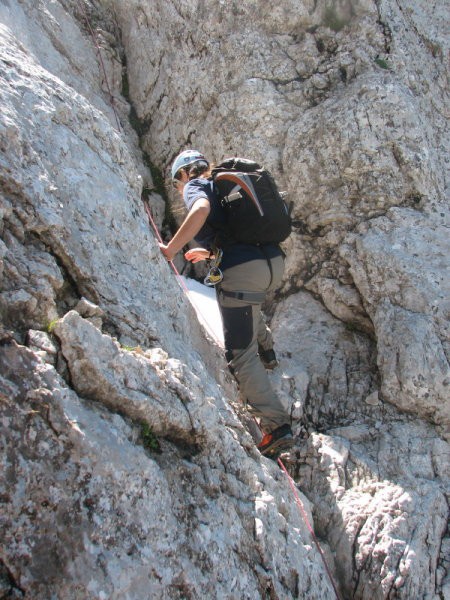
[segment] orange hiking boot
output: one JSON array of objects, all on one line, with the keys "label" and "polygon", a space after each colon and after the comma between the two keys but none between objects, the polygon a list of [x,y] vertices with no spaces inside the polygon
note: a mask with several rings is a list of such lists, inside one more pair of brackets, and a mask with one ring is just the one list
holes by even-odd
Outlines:
[{"label": "orange hiking boot", "polygon": [[261,441],[257,446],[262,455],[269,457],[273,457],[280,454],[280,453],[289,449],[293,446],[294,442],[291,427],[287,424],[279,427],[270,433],[264,435]]}]

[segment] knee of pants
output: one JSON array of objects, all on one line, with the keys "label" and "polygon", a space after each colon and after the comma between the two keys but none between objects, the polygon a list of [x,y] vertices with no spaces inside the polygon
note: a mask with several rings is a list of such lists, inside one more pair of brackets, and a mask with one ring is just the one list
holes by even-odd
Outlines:
[{"label": "knee of pants", "polygon": [[232,350],[241,350],[247,348],[252,342],[254,335],[253,318],[252,305],[246,305],[241,307],[221,307],[224,333],[224,340],[227,353],[227,358],[232,355]]}]

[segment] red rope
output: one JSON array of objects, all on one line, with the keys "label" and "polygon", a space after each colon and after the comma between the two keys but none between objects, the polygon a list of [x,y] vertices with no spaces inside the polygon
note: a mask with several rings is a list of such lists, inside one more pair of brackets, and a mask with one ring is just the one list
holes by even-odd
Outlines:
[{"label": "red rope", "polygon": [[[184,281],[182,277],[178,271],[173,261],[168,261],[174,272],[176,276],[177,281],[189,300],[196,311],[198,310],[195,305],[189,294],[189,290]],[[147,200],[143,200],[145,209],[150,223],[154,231],[157,238],[160,243],[164,243],[152,215],[150,207]],[[206,328],[210,336],[220,345],[220,341],[214,332],[209,325],[207,319],[201,314],[202,318],[204,327]]]},{"label": "red rope", "polygon": [[[278,463],[286,475],[290,486],[292,490],[298,507],[306,525],[321,556],[326,570],[337,598],[337,600],[340,600],[340,596],[330,570],[326,561],[325,557],[307,517],[306,512],[298,494],[296,487],[286,468],[280,458],[278,458]],[[80,5],[93,41],[96,47],[105,82],[109,93],[110,101],[116,120],[119,131],[121,128],[120,122],[114,103],[114,97],[111,91],[108,80],[104,63],[98,42],[89,20],[85,7],[81,0]],[[150,208],[146,200],[144,206],[151,225],[160,243],[164,243],[154,220],[152,216]],[[176,267],[172,261],[168,261],[172,268],[182,289],[189,298],[189,291]],[[216,337],[213,332],[213,337]]]},{"label": "red rope", "polygon": [[[304,521],[318,551],[321,557],[327,573],[335,593],[337,600],[341,600],[340,596],[323,552],[312,527],[309,522],[306,512],[299,496],[294,482],[280,458],[276,460],[287,477],[301,515]],[[151,225],[160,243],[164,243],[152,215],[148,202],[144,199],[144,206]],[[189,291],[174,264],[173,261],[169,261],[179,281],[182,288],[188,297],[189,299]]]},{"label": "red rope", "polygon": [[152,216],[151,210],[150,208],[147,200],[143,200],[145,209],[150,222],[152,226],[157,238],[160,243],[164,243],[158,229],[154,220]]},{"label": "red rope", "polygon": [[[301,515],[304,521],[324,564],[327,573],[335,593],[337,600],[341,600],[340,596],[323,552],[316,537],[313,529],[309,522],[306,512],[300,498],[294,482],[280,458],[276,460],[287,477]],[[152,216],[150,208],[148,205],[147,201],[144,200],[145,209],[151,224],[159,241],[163,243],[162,239]],[[182,281],[182,279],[178,271],[172,261],[169,261],[179,280]],[[189,290],[183,282],[182,287],[188,296],[189,298]]]},{"label": "red rope", "polygon": [[111,106],[113,110],[119,131],[121,130],[120,122],[115,106],[114,101],[114,97],[111,90],[107,76],[105,67],[98,42],[94,32],[92,28],[84,5],[82,0],[79,3],[82,11],[95,46],[96,46],[99,59],[101,67],[103,72],[104,80],[106,84],[110,99]]},{"label": "red rope", "polygon": [[[290,486],[292,490],[298,507],[306,525],[321,556],[326,570],[336,595],[337,600],[341,600],[338,591],[322,550],[307,517],[306,512],[298,494],[293,481],[286,468],[280,458],[278,458],[278,463],[286,475]],[[108,91],[112,108],[115,116],[117,125],[120,131],[121,127],[114,103],[114,97],[111,91],[104,63],[96,36],[92,28],[85,8],[82,2],[79,2],[86,21],[87,26],[89,30],[95,46],[96,46],[98,55],[104,78]],[[144,200],[144,207],[151,225],[159,242],[164,243],[152,215],[148,202]],[[189,291],[182,278],[173,261],[168,261],[174,272],[180,286],[189,298]]]},{"label": "red rope", "polygon": [[[157,238],[160,243],[164,243],[156,224],[154,220],[149,206],[148,201],[144,200],[144,206],[150,223],[154,231]],[[173,261],[168,261],[174,272],[180,285],[184,292],[188,295],[189,291]]]},{"label": "red rope", "polygon": [[309,531],[317,549],[319,552],[325,567],[327,573],[335,593],[337,600],[341,600],[337,588],[323,552],[312,527],[309,522],[306,511],[300,498],[294,482],[281,459],[278,457],[277,462],[287,477],[290,486],[295,498],[298,508]]}]

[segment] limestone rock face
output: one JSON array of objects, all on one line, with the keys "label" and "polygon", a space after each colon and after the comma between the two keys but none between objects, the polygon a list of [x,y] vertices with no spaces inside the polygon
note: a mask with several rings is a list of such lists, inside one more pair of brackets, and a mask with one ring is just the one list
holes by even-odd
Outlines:
[{"label": "limestone rock face", "polygon": [[359,228],[358,233],[348,238],[348,247],[342,247],[341,253],[348,260],[353,277],[363,297],[377,334],[378,364],[382,380],[381,390],[385,399],[406,411],[417,414],[436,423],[443,436],[450,437],[450,409],[449,396],[450,372],[448,359],[450,346],[449,316],[450,310],[449,264],[447,259],[450,249],[448,229],[443,219],[448,213],[425,215],[413,210],[392,209],[387,215]]},{"label": "limestone rock face", "polygon": [[[364,401],[377,387],[377,373],[374,363],[376,351],[374,343],[363,334],[351,330],[331,316],[319,302],[315,300],[306,292],[301,292],[282,301],[278,306],[272,323],[277,334],[276,348],[281,360],[280,371],[273,374],[273,378],[278,386],[286,404],[298,413],[298,408],[301,407],[301,413],[296,415],[307,429],[311,426],[318,428],[353,423],[359,416],[367,416],[369,407]],[[290,331],[295,322],[296,337],[291,336]]]},{"label": "limestone rock face", "polygon": [[293,207],[294,231],[284,245],[287,255],[283,287],[266,303],[281,364],[269,377],[292,416],[297,445],[286,462],[343,599],[367,600],[393,598],[450,599],[449,474],[450,455],[448,127],[448,2],[418,0],[283,0],[279,3],[176,0],[3,0],[0,4],[0,367],[1,508],[0,597],[44,599],[51,598],[301,598],[327,600],[335,596],[331,581],[283,472],[257,452],[249,423],[221,352],[205,332],[160,251],[142,201],[147,200],[157,228],[166,236],[184,214],[167,212],[175,203],[168,175],[173,156],[186,147],[200,148],[214,161],[236,154],[258,160],[271,170]]},{"label": "limestone rock face", "polygon": [[432,598],[436,584],[448,594],[448,585],[445,581],[448,568],[448,509],[449,445],[435,437],[429,427],[389,415],[385,418],[365,424],[334,429],[327,434],[312,434],[298,459],[298,477],[305,483],[303,488],[315,501],[315,522],[318,529],[329,541],[336,553],[336,561],[345,596],[359,598]]},{"label": "limestone rock face", "polygon": [[3,470],[1,497],[5,510],[2,517],[2,561],[5,568],[1,593],[14,597],[47,598],[54,595],[63,598],[262,597],[269,593],[282,597],[326,598],[334,593],[305,524],[290,497],[289,483],[275,464],[261,458],[253,442],[200,363],[195,373],[159,349],[142,354],[125,350],[73,311],[68,313],[55,328],[77,394],[66,385],[57,372],[28,349],[11,341],[0,349]]},{"label": "limestone rock face", "polygon": [[[6,26],[2,30],[2,53],[4,68],[2,79],[2,192],[2,271],[3,283],[0,301],[4,325],[19,330],[46,326],[85,296],[107,313],[105,326],[125,344],[151,346],[157,342],[164,329],[189,333],[190,343],[200,336],[191,313],[179,310],[184,300],[174,278],[169,278],[170,293],[166,291],[167,267],[154,240],[140,197],[144,183],[139,171],[146,168],[133,160],[134,142],[115,129],[110,120],[113,116],[98,109],[96,104],[106,105],[98,96],[100,90],[94,87],[86,98],[83,87],[72,87],[45,69],[45,46],[36,48],[38,32],[32,16],[45,28],[52,16],[47,9],[25,5],[25,15],[19,3],[2,7],[7,25],[19,16],[12,29]],[[87,71],[92,79],[98,76],[90,40],[82,34],[75,19],[60,6],[52,6],[63,21],[56,32],[65,48],[59,55],[54,48],[55,60],[63,61],[77,79],[83,79],[79,68],[68,60],[79,51],[89,53],[92,71]],[[20,33],[33,39],[28,49],[19,42]],[[169,336],[166,340],[183,345],[182,336]],[[65,29],[70,29],[72,36],[64,36]],[[73,85],[73,79],[66,75],[65,79]],[[24,28],[17,32],[18,23]],[[44,54],[39,63],[37,56]]]}]

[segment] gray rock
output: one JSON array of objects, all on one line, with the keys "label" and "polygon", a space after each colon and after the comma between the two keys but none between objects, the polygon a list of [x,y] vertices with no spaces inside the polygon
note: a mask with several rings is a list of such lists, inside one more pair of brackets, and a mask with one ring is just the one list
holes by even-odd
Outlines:
[{"label": "gray rock", "polygon": [[54,341],[48,333],[36,330],[29,330],[27,336],[27,346],[32,350],[41,355],[44,361],[50,364],[55,365],[57,361],[58,348]]},{"label": "gray rock", "polygon": [[[152,351],[149,356],[120,350],[114,342],[72,311],[56,326],[63,345],[75,342],[71,351],[78,354],[77,364],[68,361],[74,380],[83,364],[86,383],[77,382],[82,397],[69,389],[53,370],[28,349],[12,344],[0,347],[1,381],[1,438],[5,478],[0,481],[1,498],[6,509],[2,516],[3,561],[9,570],[9,590],[23,591],[34,598],[46,598],[55,595],[66,598],[133,597],[137,598],[174,597],[182,593],[197,597],[257,597],[268,590],[280,597],[324,598],[333,593],[319,554],[312,545],[309,532],[291,496],[289,485],[275,464],[261,457],[232,411],[226,406],[217,387],[201,373],[189,373],[185,366],[160,351]],[[116,393],[89,367],[93,337],[99,364],[116,389]],[[202,395],[185,385],[207,383]],[[142,419],[151,426],[151,432],[142,428]],[[102,388],[93,386],[96,376]],[[160,403],[165,402],[165,417]]]},{"label": "gray rock", "polygon": [[[405,599],[414,597],[433,598],[436,587],[440,588],[447,577],[446,536],[448,521],[448,494],[450,446],[437,437],[429,427],[400,419],[396,421],[384,420],[380,428],[345,427],[330,431],[329,435],[312,434],[301,453],[302,459],[298,474],[302,482],[302,489],[311,501],[318,532],[327,538],[335,554],[337,567],[346,597],[379,598],[392,596]],[[352,555],[354,562],[347,560]],[[439,581],[434,580],[438,572]]]},{"label": "gray rock", "polygon": [[342,253],[350,265],[351,272],[374,324],[378,349],[378,363],[382,380],[381,390],[384,398],[403,409],[431,420],[438,425],[442,435],[448,436],[450,431],[450,396],[448,390],[450,375],[448,352],[450,337],[448,320],[450,291],[449,287],[450,275],[447,257],[450,251],[447,221],[447,211],[425,215],[409,209],[393,209],[385,217],[376,219],[349,238],[352,243],[342,249]]},{"label": "gray rock", "polygon": [[[241,422],[247,421],[220,350],[208,339],[158,248],[141,199],[148,199],[158,229],[171,236],[165,211],[177,205],[169,188],[168,169],[175,154],[187,146],[199,147],[215,160],[234,154],[252,157],[270,169],[294,206],[295,231],[286,243],[286,273],[281,291],[268,302],[281,367],[269,376],[292,415],[298,445],[287,461],[324,544],[325,555],[346,598],[450,598],[448,516],[449,325],[448,253],[448,5],[444,2],[377,0],[257,3],[145,1],[5,0],[0,3],[0,406],[3,455],[0,596],[43,598],[198,598],[331,598],[333,593],[321,560],[278,467],[260,456]],[[43,334],[55,321],[61,351],[56,355]]]}]

